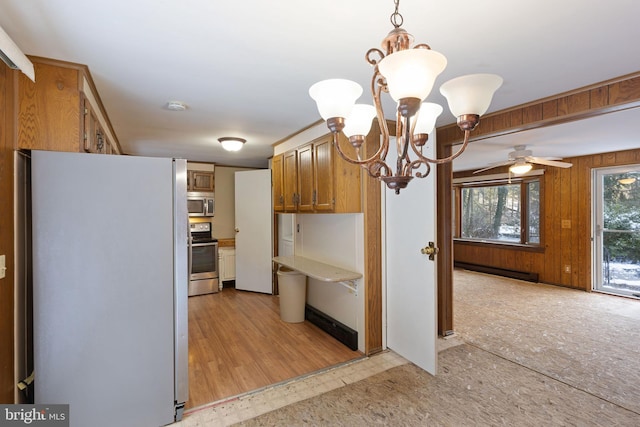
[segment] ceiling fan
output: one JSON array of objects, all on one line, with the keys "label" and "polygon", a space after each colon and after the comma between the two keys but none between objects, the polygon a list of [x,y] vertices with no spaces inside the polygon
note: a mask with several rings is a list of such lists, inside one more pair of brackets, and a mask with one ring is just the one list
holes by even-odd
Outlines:
[{"label": "ceiling fan", "polygon": [[509,171],[515,175],[521,175],[526,173],[531,170],[533,164],[539,164],[549,166],[564,168],[568,168],[572,166],[572,163],[557,161],[559,158],[550,158],[532,157],[532,151],[526,149],[526,145],[517,145],[513,147],[515,151],[509,152],[508,161],[493,163],[490,166],[473,172],[475,174],[486,171],[490,169],[502,166],[511,165]]}]

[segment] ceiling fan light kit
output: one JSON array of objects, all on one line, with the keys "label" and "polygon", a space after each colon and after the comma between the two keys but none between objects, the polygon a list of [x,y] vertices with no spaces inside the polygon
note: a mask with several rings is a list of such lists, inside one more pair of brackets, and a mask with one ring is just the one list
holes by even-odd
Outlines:
[{"label": "ceiling fan light kit", "polygon": [[513,151],[508,154],[508,161],[492,163],[487,167],[473,172],[474,175],[497,167],[505,166],[509,166],[509,172],[515,175],[521,175],[525,174],[531,170],[534,164],[538,164],[555,167],[568,168],[572,166],[572,164],[567,162],[557,161],[556,158],[550,158],[534,157],[531,150],[527,150],[525,145],[515,145]]},{"label": "ceiling fan light kit", "polygon": [[[503,79],[495,74],[473,74],[452,79],[442,85],[439,91],[445,96],[459,127],[464,133],[464,142],[456,153],[446,158],[434,159],[423,156],[422,149],[434,127],[437,118],[442,112],[442,107],[436,104],[423,102],[431,91],[438,75],[446,68],[447,58],[424,43],[411,47],[414,37],[401,28],[403,17],[398,11],[399,0],[394,0],[395,9],[390,18],[393,28],[382,42],[382,49],[372,48],[366,54],[366,61],[375,68],[370,85],[375,106],[355,104],[363,89],[358,83],[342,79],[323,80],[311,86],[308,93],[316,102],[318,110],[333,135],[333,143],[339,155],[347,162],[361,166],[373,177],[382,181],[397,194],[415,177],[424,178],[430,173],[430,164],[441,164],[451,162],[467,148],[471,131],[478,125],[480,116],[486,112],[497,89],[502,85]],[[386,163],[389,146],[390,134],[382,107],[381,92],[386,92],[397,102],[396,119],[396,146],[398,154],[395,169]],[[377,152],[368,158],[362,158],[360,150],[370,129],[374,116],[378,121],[382,135],[382,140]],[[355,150],[356,158],[351,158],[344,153],[338,142],[339,132],[344,133]]]},{"label": "ceiling fan light kit", "polygon": [[531,170],[533,166],[529,163],[522,161],[520,161],[509,167],[509,170],[512,174],[517,175],[521,175],[525,174]]}]

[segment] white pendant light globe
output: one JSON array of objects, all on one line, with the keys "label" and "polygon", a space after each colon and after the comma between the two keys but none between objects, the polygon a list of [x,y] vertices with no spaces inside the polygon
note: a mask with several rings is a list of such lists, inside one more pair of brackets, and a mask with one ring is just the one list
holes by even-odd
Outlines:
[{"label": "white pendant light globe", "polygon": [[437,104],[433,103],[422,103],[419,110],[417,119],[413,134],[430,134],[433,130],[435,126],[435,123],[438,117],[443,111],[443,107]]},{"label": "white pendant light globe", "polygon": [[395,52],[383,58],[378,65],[380,73],[385,77],[390,96],[397,102],[401,99],[412,98],[417,98],[422,101],[428,96],[432,89],[436,78],[445,68],[447,63],[445,56],[433,50],[419,48],[421,49],[409,49]]},{"label": "white pendant light globe", "polygon": [[371,128],[373,118],[376,116],[376,110],[374,106],[366,104],[355,104],[349,116],[345,120],[345,125],[342,131],[347,138],[356,135],[366,136],[369,132]]},{"label": "white pendant light globe", "polygon": [[316,83],[310,87],[309,94],[316,102],[319,113],[324,120],[340,117],[344,118],[348,117],[355,102],[359,98],[362,93],[363,89],[358,83],[344,79],[328,79]]},{"label": "white pendant light globe", "polygon": [[446,82],[441,86],[440,91],[447,99],[451,112],[456,118],[465,115],[476,115],[481,116],[486,112],[491,102],[494,93],[502,84],[503,80],[500,76],[493,74],[473,74],[455,78]]}]

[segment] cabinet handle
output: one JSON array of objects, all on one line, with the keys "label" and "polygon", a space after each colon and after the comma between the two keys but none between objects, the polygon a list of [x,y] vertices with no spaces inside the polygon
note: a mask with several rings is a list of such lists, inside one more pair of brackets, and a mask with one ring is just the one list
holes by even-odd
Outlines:
[{"label": "cabinet handle", "polygon": [[316,205],[316,190],[314,190],[312,196],[312,204],[315,205]]},{"label": "cabinet handle", "polygon": [[284,203],[284,197],[285,196],[281,195],[279,197],[279,203]]}]

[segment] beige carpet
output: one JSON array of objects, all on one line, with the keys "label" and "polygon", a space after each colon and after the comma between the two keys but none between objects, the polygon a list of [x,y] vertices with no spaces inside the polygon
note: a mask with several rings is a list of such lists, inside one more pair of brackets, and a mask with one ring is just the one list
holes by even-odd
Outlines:
[{"label": "beige carpet", "polygon": [[438,375],[434,378],[410,363],[313,398],[299,402],[242,423],[247,426],[346,426],[383,425],[404,426],[427,425],[461,426],[474,425],[545,426],[640,426],[640,301],[523,282],[457,270],[455,277],[455,331],[465,343],[440,352]]}]

